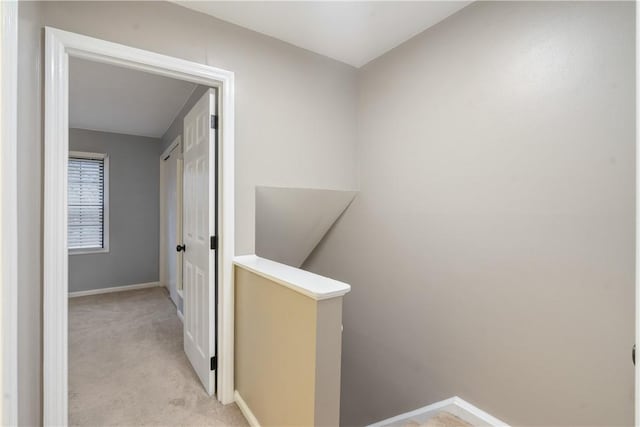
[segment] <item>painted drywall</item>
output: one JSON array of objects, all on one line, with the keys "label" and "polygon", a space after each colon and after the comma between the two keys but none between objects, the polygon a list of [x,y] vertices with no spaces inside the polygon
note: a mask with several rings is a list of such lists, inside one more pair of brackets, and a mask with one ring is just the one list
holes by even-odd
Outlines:
[{"label": "painted drywall", "polygon": [[159,278],[159,173],[160,139],[154,138],[78,129],[69,129],[69,150],[104,153],[109,156],[109,253],[104,253],[69,255],[69,292],[82,291],[142,283],[157,282]]},{"label": "painted drywall", "polygon": [[162,137],[162,150],[165,151],[178,136],[183,136],[184,126],[184,118],[193,107],[207,91],[209,89],[207,86],[197,85],[192,93],[176,116],[171,124]]},{"label": "painted drywall", "polygon": [[256,190],[256,223],[255,240],[256,252],[258,256],[299,268],[338,218],[350,204],[357,192],[351,191],[293,188],[267,187],[259,186]]},{"label": "painted drywall", "polygon": [[514,426],[633,425],[633,418],[634,268],[635,14],[633,2],[477,2],[363,68],[359,76],[359,141],[361,192],[306,265],[313,271],[352,284],[352,291],[344,300],[341,425],[363,425],[457,395]]},{"label": "painted drywall", "polygon": [[261,276],[240,266],[235,266],[235,387],[262,426],[337,426],[339,417],[342,297],[316,300]]},{"label": "painted drywall", "polygon": [[37,4],[19,2],[18,7],[18,127],[17,131],[18,141],[17,151],[18,219],[18,354],[18,424],[28,426],[33,426],[41,424],[42,353],[41,349],[42,337],[42,228],[43,150],[42,141],[43,129],[42,125],[43,113],[41,92],[42,88],[43,58],[41,54],[41,34],[42,10]]},{"label": "painted drywall", "polygon": [[235,73],[236,117],[236,250],[238,254],[254,253],[254,186],[261,185],[337,189],[351,189],[357,187],[356,156],[356,99],[356,70],[352,67],[206,15],[167,2],[42,2],[44,23],[51,26],[230,70]]},{"label": "painted drywall", "polygon": [[19,6],[19,127],[18,131],[19,217],[19,348],[21,356],[19,368],[19,422],[24,425],[37,425],[41,423],[42,261],[42,96],[43,26],[47,25],[230,70],[235,72],[236,118],[236,254],[254,253],[254,187],[258,185],[337,189],[357,189],[356,152],[356,69],[274,39],[167,2],[21,2]]},{"label": "painted drywall", "polygon": [[318,1],[311,2],[289,1],[269,2],[247,1],[204,1],[178,0],[181,5],[215,16],[219,18],[274,37],[292,44],[359,67],[397,46],[469,4],[470,1]]},{"label": "painted drywall", "polygon": [[166,132],[168,124],[172,122],[187,100],[196,88],[197,84],[185,81],[108,64],[71,57],[69,61],[69,82],[74,83],[69,86],[69,97],[71,101],[69,107],[69,127],[159,138]]},{"label": "painted drywall", "polygon": [[[633,142],[633,37],[633,3],[492,3],[478,2],[364,68],[359,103],[362,192],[308,265],[313,269],[354,284],[352,293],[345,299],[342,419],[356,423],[382,418],[456,394],[516,425],[556,419],[557,424],[631,424],[632,370],[629,365],[633,318]],[[237,251],[244,254],[253,251],[253,193],[255,185],[356,189],[355,70],[280,42],[168,3],[19,3],[19,247],[19,423],[33,426],[41,422],[42,60],[42,25],[49,25],[236,71],[236,107]]]}]

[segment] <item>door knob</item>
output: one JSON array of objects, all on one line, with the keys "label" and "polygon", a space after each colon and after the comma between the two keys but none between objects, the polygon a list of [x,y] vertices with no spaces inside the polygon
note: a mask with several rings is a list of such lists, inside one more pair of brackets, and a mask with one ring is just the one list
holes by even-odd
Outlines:
[{"label": "door knob", "polygon": [[186,247],[183,243],[183,245],[177,245],[176,250],[177,252],[186,251]]}]

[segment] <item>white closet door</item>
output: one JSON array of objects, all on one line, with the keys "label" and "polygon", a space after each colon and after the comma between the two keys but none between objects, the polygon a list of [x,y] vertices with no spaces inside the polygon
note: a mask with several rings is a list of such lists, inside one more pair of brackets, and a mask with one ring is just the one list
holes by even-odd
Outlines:
[{"label": "white closet door", "polygon": [[176,251],[176,247],[178,243],[177,236],[178,209],[177,190],[178,181],[177,176],[177,166],[180,148],[179,144],[170,154],[169,157],[164,159],[163,177],[164,181],[164,210],[165,214],[164,227],[164,234],[167,238],[163,248],[165,260],[164,264],[166,281],[171,298],[176,306],[178,306],[178,295],[177,288],[178,276],[177,267],[179,255]]}]

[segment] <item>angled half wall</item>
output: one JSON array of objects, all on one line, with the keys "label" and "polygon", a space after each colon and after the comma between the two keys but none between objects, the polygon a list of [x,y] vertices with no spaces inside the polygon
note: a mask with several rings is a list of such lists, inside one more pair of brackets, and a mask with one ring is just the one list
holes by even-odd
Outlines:
[{"label": "angled half wall", "polygon": [[256,190],[256,255],[295,267],[300,267],[331,227],[353,200],[357,192],[351,191],[298,188],[267,187],[259,186]]}]

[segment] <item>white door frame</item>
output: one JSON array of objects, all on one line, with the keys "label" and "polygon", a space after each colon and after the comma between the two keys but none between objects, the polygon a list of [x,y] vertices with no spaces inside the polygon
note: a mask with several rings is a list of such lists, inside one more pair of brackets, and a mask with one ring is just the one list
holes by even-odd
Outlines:
[{"label": "white door frame", "polygon": [[163,152],[160,156],[159,160],[160,168],[160,198],[160,219],[159,242],[159,278],[161,285],[168,288],[167,278],[165,275],[167,262],[165,249],[167,238],[165,226],[166,218],[166,213],[164,210],[166,186],[165,175],[165,158],[171,154],[173,150],[177,148],[180,149],[182,142],[182,136],[178,135],[172,142]]},{"label": "white door frame", "polygon": [[17,97],[18,75],[17,57],[18,47],[18,1],[2,1],[0,5],[1,32],[0,51],[1,64],[0,79],[0,190],[0,358],[0,425],[17,426],[18,399],[17,392],[17,293],[18,289],[17,274],[17,157]]},{"label": "white door frame", "polygon": [[68,90],[69,56],[120,66],[218,88],[219,142],[219,172],[218,181],[220,201],[218,214],[219,226],[219,266],[218,355],[217,398],[224,404],[234,402],[233,365],[233,309],[234,305],[232,264],[234,253],[234,76],[232,72],[205,65],[57,29],[45,26],[45,98],[44,195],[43,360],[43,425],[66,425],[68,420],[68,328],[67,201],[68,112]]},{"label": "white door frame", "polygon": [[[635,344],[638,348],[636,358],[636,364],[634,368],[635,378],[635,397],[634,401],[635,419],[635,426],[640,426],[640,358],[637,356],[640,355],[640,171],[638,170],[640,163],[640,151],[638,127],[638,123],[640,123],[640,103],[639,99],[640,93],[640,77],[638,65],[640,60],[640,41],[636,32],[636,101],[635,105],[636,109],[636,161],[635,165],[636,177],[636,190],[635,194],[636,198],[636,210],[635,214],[636,218],[635,255]],[[640,9],[637,2],[635,6],[636,30],[640,24]]]}]

